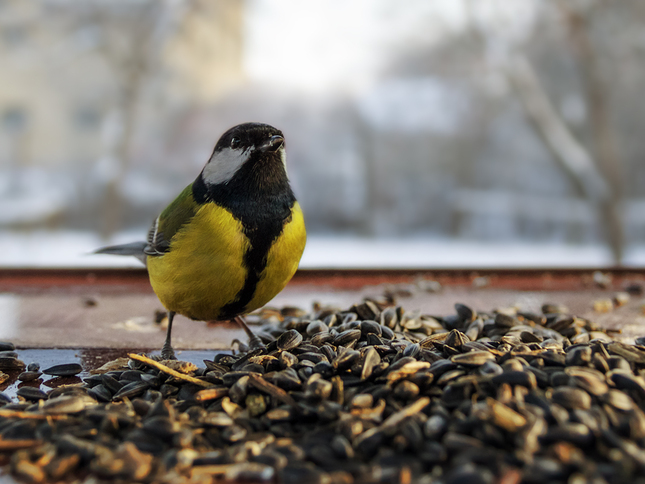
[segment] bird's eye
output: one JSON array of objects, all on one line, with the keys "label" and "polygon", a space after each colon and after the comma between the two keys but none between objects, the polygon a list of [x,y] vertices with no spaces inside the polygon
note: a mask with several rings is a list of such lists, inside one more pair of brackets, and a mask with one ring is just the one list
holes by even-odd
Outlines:
[{"label": "bird's eye", "polygon": [[231,140],[230,147],[233,149],[235,149],[239,147],[241,143],[241,141],[239,138],[235,137],[234,136]]}]

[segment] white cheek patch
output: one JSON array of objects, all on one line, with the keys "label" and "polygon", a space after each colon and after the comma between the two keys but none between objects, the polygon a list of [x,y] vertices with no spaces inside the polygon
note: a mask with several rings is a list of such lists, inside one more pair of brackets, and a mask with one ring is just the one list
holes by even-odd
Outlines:
[{"label": "white cheek patch", "polygon": [[284,146],[280,148],[279,149],[281,160],[283,164],[285,172],[286,175],[287,171],[286,156],[286,151],[284,147]]},{"label": "white cheek patch", "polygon": [[226,183],[230,181],[239,169],[250,157],[250,149],[237,149],[226,148],[214,154],[203,169],[203,178],[205,183],[211,185]]}]

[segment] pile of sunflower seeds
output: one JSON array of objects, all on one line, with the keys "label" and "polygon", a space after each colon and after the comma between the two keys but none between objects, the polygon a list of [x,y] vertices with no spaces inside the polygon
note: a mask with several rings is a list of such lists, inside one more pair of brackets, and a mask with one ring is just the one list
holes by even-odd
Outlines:
[{"label": "pile of sunflower seeds", "polygon": [[[0,412],[0,451],[6,455],[6,468],[21,481],[40,482],[64,481],[189,482],[370,483],[623,483],[645,483],[645,340],[625,345],[589,321],[568,314],[566,307],[546,304],[539,315],[510,309],[481,314],[459,303],[454,314],[438,318],[411,312],[370,299],[346,310],[316,307],[311,314],[292,308],[262,311],[258,333],[266,347],[250,350],[240,343],[235,354],[218,354],[202,368],[183,362],[146,362],[145,358],[126,360],[126,366],[90,376],[80,385],[60,387],[47,393],[35,388],[19,391],[20,404],[3,397]],[[53,373],[76,374],[81,369],[64,364]],[[40,371],[34,364],[22,378],[30,378]]]}]

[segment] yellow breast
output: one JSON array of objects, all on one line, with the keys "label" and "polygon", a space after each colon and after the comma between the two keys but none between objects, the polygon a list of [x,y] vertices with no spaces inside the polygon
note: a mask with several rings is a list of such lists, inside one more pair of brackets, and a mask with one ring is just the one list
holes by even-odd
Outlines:
[{"label": "yellow breast", "polygon": [[[172,239],[170,250],[162,256],[149,256],[147,261],[151,285],[162,303],[168,310],[199,320],[218,320],[222,308],[235,301],[245,282],[247,270],[244,264],[244,255],[250,248],[250,242],[244,234],[242,225],[229,211],[212,203],[206,203],[199,208],[192,220],[178,231]],[[306,237],[303,217],[299,205],[294,203],[291,220],[285,225],[281,234],[273,244],[268,254],[266,268],[262,273],[251,301],[245,308],[245,312],[249,312],[265,304],[284,288],[295,272],[304,248]]]},{"label": "yellow breast", "polygon": [[305,246],[306,238],[306,233],[303,215],[299,205],[296,201],[292,209],[291,221],[285,225],[281,234],[272,246],[268,254],[267,265],[262,274],[253,297],[246,307],[245,312],[250,312],[265,305],[282,290],[291,279],[296,271]]}]

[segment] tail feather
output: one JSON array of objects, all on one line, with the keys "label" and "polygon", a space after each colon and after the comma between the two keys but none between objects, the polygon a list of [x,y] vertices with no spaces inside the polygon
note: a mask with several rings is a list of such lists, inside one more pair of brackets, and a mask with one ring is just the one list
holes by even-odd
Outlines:
[{"label": "tail feather", "polygon": [[143,241],[104,247],[98,249],[93,252],[95,254],[106,254],[126,256],[133,256],[137,258],[145,264],[147,256],[144,252],[147,243]]}]

